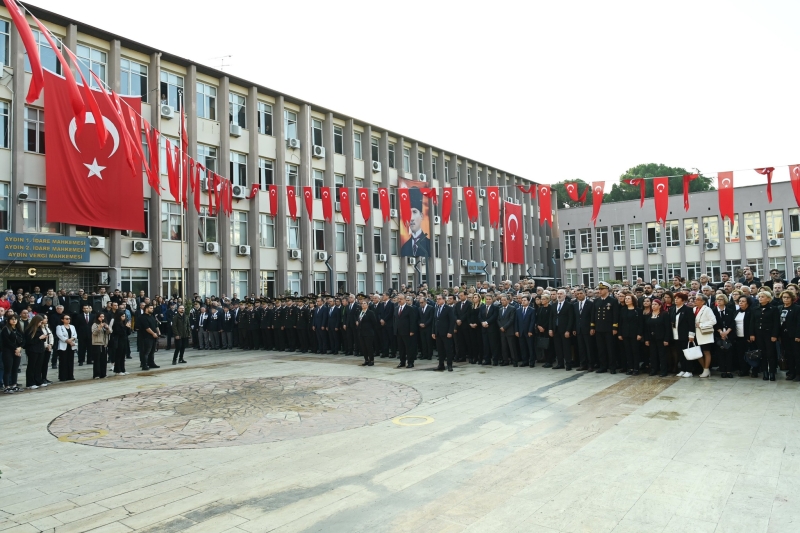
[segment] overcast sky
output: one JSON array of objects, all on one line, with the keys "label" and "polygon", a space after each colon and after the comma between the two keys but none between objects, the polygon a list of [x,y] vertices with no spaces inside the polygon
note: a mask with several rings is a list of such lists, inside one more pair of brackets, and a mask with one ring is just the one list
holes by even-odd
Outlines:
[{"label": "overcast sky", "polygon": [[[607,190],[628,167],[652,162],[713,172],[800,163],[800,132],[798,48],[800,41],[800,1],[617,1],[527,2],[411,0],[401,2],[296,0],[272,2],[145,0],[132,2],[37,0],[31,3],[194,61],[218,67],[226,54],[224,71],[544,184],[568,179],[605,180]],[[735,173],[736,185],[759,183],[766,179],[749,170]],[[776,169],[775,181],[789,180],[787,168]]]}]

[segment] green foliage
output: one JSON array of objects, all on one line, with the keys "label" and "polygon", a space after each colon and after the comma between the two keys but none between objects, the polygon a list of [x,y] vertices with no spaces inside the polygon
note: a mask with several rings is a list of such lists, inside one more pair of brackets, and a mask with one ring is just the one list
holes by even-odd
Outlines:
[{"label": "green foliage", "polygon": [[[566,180],[555,184],[551,186],[552,193],[558,200],[558,208],[564,208],[565,204],[571,207],[580,207],[584,204],[577,202],[571,200],[566,190],[566,183],[578,182],[578,197],[580,197],[587,188],[591,185],[582,180],[578,179],[576,180]],[[586,205],[592,205],[592,195],[590,189],[586,194]]]}]

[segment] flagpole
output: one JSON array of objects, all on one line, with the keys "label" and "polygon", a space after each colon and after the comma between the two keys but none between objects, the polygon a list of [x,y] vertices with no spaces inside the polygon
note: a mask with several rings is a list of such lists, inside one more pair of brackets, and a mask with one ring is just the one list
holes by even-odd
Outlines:
[{"label": "flagpole", "polygon": [[[179,197],[178,202],[180,207],[183,203],[183,184],[184,170],[183,165],[184,161],[183,154],[185,148],[189,148],[183,146],[184,122],[183,116],[185,112],[183,97],[183,91],[179,91],[178,96],[182,116],[181,117],[179,128],[179,154],[180,163],[179,168],[178,191]],[[185,306],[186,302],[185,294],[186,274],[184,268],[184,242],[187,237],[186,232],[186,217],[182,211],[182,221],[180,247],[180,272],[181,274],[179,295]],[[188,205],[182,208],[188,210]]]}]

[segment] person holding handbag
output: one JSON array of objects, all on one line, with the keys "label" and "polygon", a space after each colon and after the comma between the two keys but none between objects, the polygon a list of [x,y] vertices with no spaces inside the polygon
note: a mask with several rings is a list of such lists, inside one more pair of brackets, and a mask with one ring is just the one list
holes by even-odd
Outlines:
[{"label": "person holding handbag", "polygon": [[735,336],[734,340],[735,358],[740,366],[739,377],[745,377],[749,373],[752,378],[757,377],[757,365],[752,367],[745,356],[745,354],[754,348],[755,337],[752,332],[752,309],[749,297],[740,293],[738,300],[738,307],[734,319],[735,329],[734,327]]},{"label": "person holding handbag", "polygon": [[20,366],[22,348],[25,344],[23,334],[18,327],[18,319],[16,315],[12,315],[7,318],[0,334],[0,344],[2,347],[3,371],[3,382],[6,394],[22,391],[17,382],[18,370]]},{"label": "person holding handbag", "polygon": [[680,362],[681,368],[676,377],[692,377],[691,366],[691,361],[687,360],[683,354],[683,350],[687,348],[690,342],[694,340],[695,336],[695,318],[691,309],[685,305],[688,298],[688,294],[684,292],[674,294],[674,304],[670,309],[670,321],[672,328],[672,340],[671,345],[672,349],[676,354],[676,360]]},{"label": "person holding handbag", "polygon": [[718,293],[715,297],[715,302],[716,306],[715,311],[717,315],[716,342],[720,359],[720,366],[721,378],[734,378],[732,373],[734,346],[733,342],[735,335],[734,331],[736,326],[735,322],[736,314],[728,305],[728,299],[726,295]]},{"label": "person holding handbag", "polygon": [[41,373],[42,367],[42,359],[44,356],[48,335],[42,326],[46,319],[46,315],[37,315],[32,319],[25,332],[26,350],[28,357],[28,362],[26,370],[26,385],[29,389],[34,390],[44,386]]},{"label": "person holding handbag", "polygon": [[761,352],[761,370],[763,374],[763,380],[775,381],[775,375],[777,368],[777,358],[775,346],[779,332],[780,324],[780,309],[771,305],[772,295],[769,291],[762,291],[758,293],[759,305],[754,308],[751,320],[753,324],[752,331],[755,338],[755,345]]},{"label": "person holding handbag", "polygon": [[69,381],[74,380],[74,359],[75,349],[77,345],[77,333],[74,326],[71,325],[71,318],[67,313],[62,316],[62,324],[56,327],[56,335],[58,342],[56,353],[58,357],[58,369],[59,381]]},{"label": "person holding handbag", "polygon": [[780,309],[780,329],[781,345],[787,364],[786,380],[800,381],[800,373],[798,373],[798,352],[800,352],[800,313],[800,306],[797,305],[795,293],[785,289],[780,295],[783,306]]},{"label": "person holding handbag", "polygon": [[708,306],[708,298],[702,294],[697,294],[695,297],[694,318],[695,322],[695,342],[701,348],[703,355],[699,361],[703,369],[699,377],[704,378],[710,377],[711,354],[711,350],[714,345],[714,336],[717,324],[717,317],[713,310]]},{"label": "person holding handbag", "polygon": [[670,313],[661,310],[661,301],[654,298],[651,302],[650,313],[645,315],[643,331],[644,331],[645,345],[649,348],[650,354],[650,367],[649,376],[655,376],[658,368],[660,372],[660,377],[666,377],[668,372],[668,363],[666,353],[671,334]]}]

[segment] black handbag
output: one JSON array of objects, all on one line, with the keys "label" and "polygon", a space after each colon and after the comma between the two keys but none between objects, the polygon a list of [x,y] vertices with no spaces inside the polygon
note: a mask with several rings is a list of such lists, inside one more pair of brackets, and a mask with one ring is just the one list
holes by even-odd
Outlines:
[{"label": "black handbag", "polygon": [[549,346],[549,337],[543,337],[541,336],[536,338],[536,348],[539,349],[546,350]]},{"label": "black handbag", "polygon": [[716,338],[716,344],[719,349],[724,350],[728,350],[732,347],[732,343],[728,340],[721,337]]},{"label": "black handbag", "polygon": [[754,350],[746,351],[744,355],[745,361],[752,367],[759,366],[761,360],[762,352],[759,348]]}]

